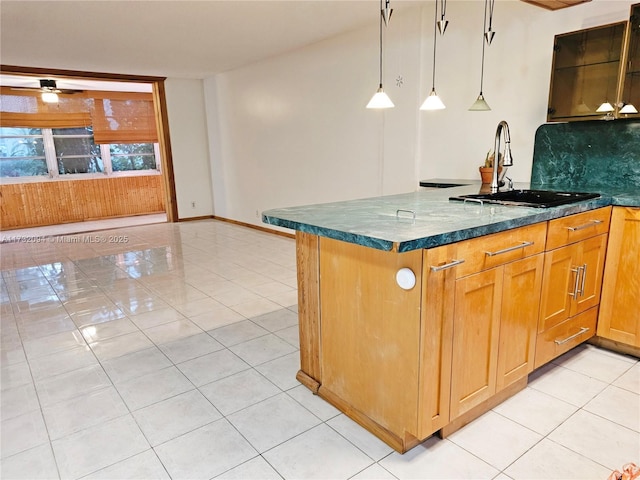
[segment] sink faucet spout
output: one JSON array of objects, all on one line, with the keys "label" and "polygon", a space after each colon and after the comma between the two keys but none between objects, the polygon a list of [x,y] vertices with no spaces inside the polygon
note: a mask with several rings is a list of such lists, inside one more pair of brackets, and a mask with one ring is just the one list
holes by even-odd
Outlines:
[{"label": "sink faucet spout", "polygon": [[500,164],[500,139],[502,133],[504,137],[505,149],[502,165],[504,167],[512,166],[513,162],[511,152],[509,127],[506,121],[503,120],[498,124],[495,136],[493,170],[492,174],[491,191],[492,193],[496,193],[499,189],[498,172]]}]

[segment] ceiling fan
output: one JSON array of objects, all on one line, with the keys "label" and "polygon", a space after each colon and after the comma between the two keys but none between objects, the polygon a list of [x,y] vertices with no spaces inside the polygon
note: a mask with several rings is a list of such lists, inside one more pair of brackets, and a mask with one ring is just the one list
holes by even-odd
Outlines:
[{"label": "ceiling fan", "polygon": [[59,99],[57,94],[75,94],[84,92],[84,90],[70,89],[61,89],[57,88],[56,80],[50,79],[39,79],[40,88],[32,87],[27,87],[15,86],[10,88],[14,90],[26,90],[37,91],[41,93],[42,101],[46,103],[58,103]]}]

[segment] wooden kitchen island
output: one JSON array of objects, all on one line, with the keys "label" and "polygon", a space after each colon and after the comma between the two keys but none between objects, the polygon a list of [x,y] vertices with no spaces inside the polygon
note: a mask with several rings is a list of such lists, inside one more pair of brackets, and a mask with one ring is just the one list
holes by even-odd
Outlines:
[{"label": "wooden kitchen island", "polygon": [[[266,223],[296,229],[301,367],[297,379],[399,452],[405,452],[436,432],[445,437],[526,386],[529,372],[595,335],[612,198],[606,197],[548,209],[464,204],[447,200],[452,193],[473,193],[474,186],[440,191],[427,191],[346,202],[266,211],[263,218]],[[396,279],[400,270],[405,282]]]}]

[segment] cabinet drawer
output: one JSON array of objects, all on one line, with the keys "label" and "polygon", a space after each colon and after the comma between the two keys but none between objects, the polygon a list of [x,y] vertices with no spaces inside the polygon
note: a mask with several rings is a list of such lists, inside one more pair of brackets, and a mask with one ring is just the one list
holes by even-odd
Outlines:
[{"label": "cabinet drawer", "polygon": [[546,222],[513,229],[460,242],[457,248],[457,258],[465,260],[456,269],[456,278],[462,277],[543,252],[545,248],[546,232],[547,228]]},{"label": "cabinet drawer", "polygon": [[535,358],[535,369],[541,366],[595,335],[598,308],[594,307],[579,315],[572,317],[561,323],[537,335]]},{"label": "cabinet drawer", "polygon": [[547,238],[547,250],[551,250],[566,245],[607,232],[609,229],[611,206],[602,208],[565,217],[552,220],[549,223]]}]

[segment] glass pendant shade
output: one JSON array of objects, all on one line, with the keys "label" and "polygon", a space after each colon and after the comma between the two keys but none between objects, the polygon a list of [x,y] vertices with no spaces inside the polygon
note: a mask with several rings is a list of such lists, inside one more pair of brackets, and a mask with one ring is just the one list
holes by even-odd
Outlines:
[{"label": "glass pendant shade", "polygon": [[490,111],[491,109],[490,107],[485,100],[482,93],[481,92],[476,100],[469,109],[469,111]]},{"label": "glass pendant shade", "polygon": [[387,25],[393,10],[389,8],[390,1],[387,0],[383,9],[383,0],[380,0],[380,11],[379,34],[379,87],[376,92],[366,106],[367,109],[386,109],[396,107],[384,91],[383,86],[383,22]]},{"label": "glass pendant shade", "polygon": [[438,22],[438,4],[436,0],[434,12],[434,22],[433,45],[433,56],[432,79],[432,90],[420,107],[420,110],[432,111],[445,109],[446,107],[435,91],[435,76],[436,70],[437,32],[439,28],[442,35],[448,23],[444,18],[444,12],[446,0],[443,0],[442,7],[442,19]]},{"label": "glass pendant shade", "polygon": [[618,113],[625,114],[636,114],[639,112],[638,111],[633,104],[625,104]]},{"label": "glass pendant shade", "polygon": [[419,110],[441,110],[446,108],[446,107],[440,98],[436,93],[435,89],[433,89],[429,95],[425,100],[421,106]]},{"label": "glass pendant shade", "polygon": [[615,110],[613,106],[607,101],[607,102],[602,103],[596,110],[597,113],[607,113],[612,112]]},{"label": "glass pendant shade", "polygon": [[41,97],[42,101],[46,103],[58,103],[59,101],[58,95],[54,92],[42,92]]},{"label": "glass pendant shade", "polygon": [[392,108],[395,106],[391,100],[388,96],[384,91],[382,85],[380,86],[367,105],[366,108],[373,109],[381,109]]}]

